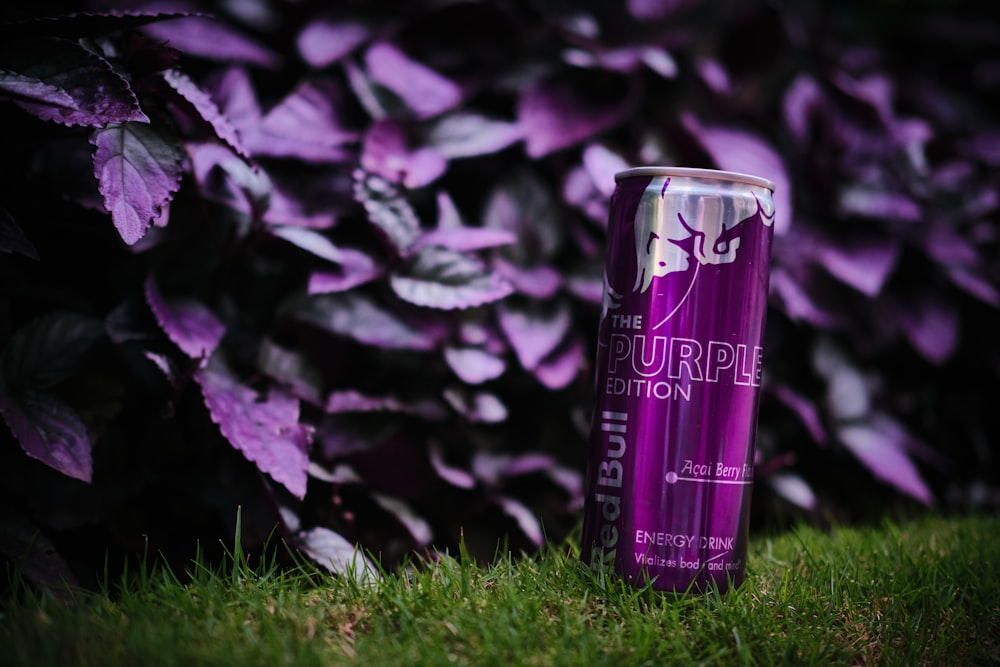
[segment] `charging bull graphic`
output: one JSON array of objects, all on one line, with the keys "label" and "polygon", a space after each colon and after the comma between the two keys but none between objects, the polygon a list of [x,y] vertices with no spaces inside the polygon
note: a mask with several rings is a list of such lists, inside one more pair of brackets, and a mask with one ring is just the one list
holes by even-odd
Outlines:
[{"label": "charging bull graphic", "polygon": [[[687,187],[671,189],[671,176],[657,176],[652,178],[635,202],[633,224],[635,268],[634,281],[630,288],[633,293],[646,293],[656,277],[689,273],[692,288],[700,266],[734,263],[741,245],[740,233],[744,225],[758,223],[771,227],[774,219],[773,201],[767,188],[750,188],[753,198],[738,198],[715,195]],[[613,286],[605,274],[605,293],[603,315],[618,308],[621,302],[625,285]],[[624,247],[615,252],[627,252]],[[679,308],[684,299],[675,305]]]},{"label": "charging bull graphic", "polygon": [[[759,213],[762,223],[769,226],[773,223],[774,210],[764,211],[759,197],[755,197],[756,210],[724,210],[733,205],[733,200],[728,198],[692,195],[680,197],[666,197],[671,179],[667,177],[655,177],[647,187],[647,192],[658,190],[659,196],[641,198],[636,214],[634,231],[636,250],[637,273],[633,291],[646,292],[655,277],[690,270],[692,257],[699,265],[732,263],[740,246],[739,226]],[[765,201],[772,202],[769,196]]]}]

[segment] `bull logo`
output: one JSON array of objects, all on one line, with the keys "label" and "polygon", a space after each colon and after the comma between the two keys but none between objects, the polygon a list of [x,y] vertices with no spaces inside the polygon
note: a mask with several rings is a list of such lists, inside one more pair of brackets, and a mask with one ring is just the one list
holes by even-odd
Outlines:
[{"label": "bull logo", "polygon": [[[677,272],[686,272],[692,268],[692,259],[696,262],[694,269],[702,265],[719,265],[733,262],[740,247],[739,226],[760,212],[760,220],[769,227],[773,222],[774,212],[770,197],[758,197],[755,192],[753,203],[744,198],[714,197],[701,194],[666,197],[671,178],[661,176],[653,179],[647,187],[647,195],[640,200],[636,213],[634,227],[637,271],[633,291],[646,292],[654,278]],[[767,211],[761,200],[770,204]]]}]

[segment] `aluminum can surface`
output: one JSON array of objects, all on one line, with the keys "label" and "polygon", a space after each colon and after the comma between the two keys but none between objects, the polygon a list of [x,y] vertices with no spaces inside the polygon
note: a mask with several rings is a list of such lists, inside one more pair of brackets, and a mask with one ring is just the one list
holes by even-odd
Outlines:
[{"label": "aluminum can surface", "polygon": [[773,183],[761,177],[715,170],[665,167],[638,167],[618,173],[610,206],[603,306],[599,324],[581,556],[594,570],[610,570],[638,585],[669,591],[703,590],[711,585],[723,592],[740,584],[745,576],[750,507],[774,216]]}]

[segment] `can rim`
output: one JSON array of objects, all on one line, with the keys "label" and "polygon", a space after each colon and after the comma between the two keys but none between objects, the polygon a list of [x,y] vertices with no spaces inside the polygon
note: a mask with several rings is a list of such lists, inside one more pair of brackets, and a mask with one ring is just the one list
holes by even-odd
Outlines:
[{"label": "can rim", "polygon": [[626,169],[615,173],[615,181],[617,182],[626,178],[638,176],[670,176],[700,178],[737,182],[764,187],[773,192],[775,188],[774,182],[766,178],[739,172],[703,168],[662,166],[640,166]]}]

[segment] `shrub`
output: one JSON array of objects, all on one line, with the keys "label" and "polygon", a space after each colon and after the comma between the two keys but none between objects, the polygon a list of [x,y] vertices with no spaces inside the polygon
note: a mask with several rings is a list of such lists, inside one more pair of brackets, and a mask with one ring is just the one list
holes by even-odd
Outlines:
[{"label": "shrub", "polygon": [[635,163],[704,166],[759,174],[776,181],[777,218],[757,467],[760,522],[781,510],[809,518],[866,516],[903,502],[924,506],[997,505],[995,392],[1000,268],[997,238],[999,22],[966,2],[796,3],[779,11],[773,4],[648,0],[614,3],[478,2],[219,2],[197,4],[43,3],[3,9],[0,104],[5,150],[0,190],[0,388],[3,552],[37,578],[92,571],[110,551],[116,558],[151,546],[173,557],[230,533],[240,505],[244,542],[259,547],[273,530],[320,561],[343,565],[357,543],[391,563],[415,551],[467,546],[488,557],[500,539],[525,550],[572,530],[580,510],[608,200],[615,171]]}]

